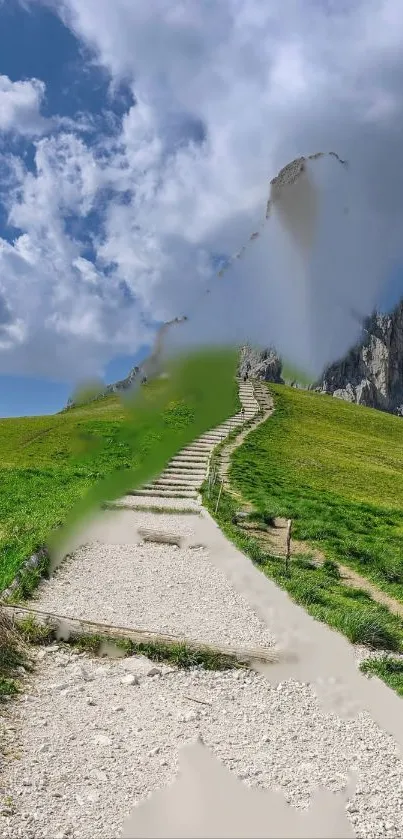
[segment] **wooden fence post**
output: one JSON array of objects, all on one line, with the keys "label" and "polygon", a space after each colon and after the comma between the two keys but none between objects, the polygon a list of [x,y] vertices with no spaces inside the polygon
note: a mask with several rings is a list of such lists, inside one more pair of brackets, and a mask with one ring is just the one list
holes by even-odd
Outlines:
[{"label": "wooden fence post", "polygon": [[217,501],[215,509],[215,513],[217,513],[218,508],[220,500],[223,487],[224,479],[225,478],[222,478],[219,490]]},{"label": "wooden fence post", "polygon": [[286,573],[289,573],[289,569],[291,549],[291,535],[292,521],[290,518],[287,522],[286,541],[286,562],[285,560]]}]

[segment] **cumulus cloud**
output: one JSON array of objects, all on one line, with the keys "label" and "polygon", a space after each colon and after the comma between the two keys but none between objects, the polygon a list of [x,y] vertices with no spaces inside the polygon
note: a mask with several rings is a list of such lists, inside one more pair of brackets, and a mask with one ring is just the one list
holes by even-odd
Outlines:
[{"label": "cumulus cloud", "polygon": [[[366,315],[376,303],[391,267],[402,260],[403,170],[400,162],[403,121],[403,10],[399,0],[375,0],[297,4],[291,0],[267,4],[266,0],[200,0],[199,4],[179,0],[114,0],[61,0],[50,5],[110,73],[114,85],[125,79],[135,98],[113,137],[99,136],[90,148],[73,130],[37,141],[36,173],[23,172],[9,202],[9,218],[22,235],[6,247],[8,264],[20,265],[6,289],[12,298],[11,282],[38,301],[47,300],[44,333],[87,348],[91,360],[142,344],[141,321],[165,319],[191,311],[194,319],[183,331],[185,338],[273,341],[293,360],[315,372],[336,355],[343,353],[357,336],[358,327],[350,308]],[[312,164],[311,178],[317,192],[316,225],[309,225],[312,247],[303,256],[278,215],[269,221],[262,235],[221,281],[212,279],[220,258],[237,251],[264,218],[270,179],[292,158],[322,150],[334,150],[351,163],[347,174],[329,159]],[[32,323],[14,300],[15,316]],[[34,333],[30,327],[23,347],[29,347]],[[78,314],[87,305],[92,316]],[[301,213],[307,212],[302,194]],[[201,295],[210,285],[211,295]]]},{"label": "cumulus cloud", "polygon": [[37,143],[35,173],[20,167],[15,170],[14,188],[9,192],[8,213],[10,225],[22,231],[12,242],[0,238],[0,272],[7,309],[7,344],[3,340],[0,356],[0,369],[4,372],[29,372],[62,379],[102,372],[103,365],[112,357],[144,339],[145,332],[139,311],[128,305],[117,278],[97,271],[92,261],[82,256],[82,234],[88,214],[92,211],[96,196],[102,184],[102,170],[88,148],[75,136],[62,134],[56,137],[44,138]]},{"label": "cumulus cloud", "polygon": [[41,134],[44,129],[45,121],[40,113],[41,104],[45,94],[45,83],[37,79],[11,81],[7,75],[0,75],[0,132],[15,132],[19,134],[31,136]]}]

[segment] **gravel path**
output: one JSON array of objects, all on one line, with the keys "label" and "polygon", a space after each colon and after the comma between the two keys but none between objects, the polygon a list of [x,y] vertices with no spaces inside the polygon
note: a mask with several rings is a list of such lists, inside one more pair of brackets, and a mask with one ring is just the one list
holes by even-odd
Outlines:
[{"label": "gravel path", "polygon": [[[39,652],[36,673],[25,677],[25,694],[0,710],[4,753],[0,803],[0,835],[6,839],[117,839],[134,804],[175,778],[179,748],[199,733],[213,753],[248,784],[280,790],[291,805],[306,808],[318,783],[336,792],[346,787],[349,771],[357,772],[357,789],[347,805],[348,816],[358,838],[403,837],[403,764],[395,740],[378,726],[364,709],[350,720],[324,709],[308,681],[321,677],[332,694],[345,681],[362,708],[371,708],[376,718],[400,740],[400,728],[391,724],[399,701],[387,688],[383,693],[357,673],[351,646],[324,626],[313,621],[230,544],[207,515],[180,515],[179,510],[202,511],[199,503],[190,499],[129,496],[121,500],[126,506],[170,508],[179,512],[158,514],[133,510],[108,513],[77,537],[71,558],[64,562],[49,582],[41,584],[35,605],[41,609],[80,618],[186,636],[202,642],[246,646],[270,646],[275,642],[269,626],[280,640],[289,634],[297,654],[294,665],[285,664],[281,684],[270,683],[270,673],[240,672],[181,671],[164,665],[156,667],[144,658],[93,660],[58,644]],[[183,547],[138,542],[139,526],[183,535]],[[368,654],[359,647],[354,653],[357,663]],[[189,547],[199,541],[204,547]]]},{"label": "gravel path", "polygon": [[67,616],[181,636],[205,642],[244,646],[270,646],[275,642],[268,630],[255,614],[244,598],[231,586],[223,572],[209,561],[208,552],[203,549],[183,549],[165,544],[148,543],[133,545],[92,544],[77,551],[72,559],[65,562],[51,579],[40,587],[38,602],[39,609]]},{"label": "gravel path", "polygon": [[[180,671],[162,666],[161,675],[147,676],[152,663],[138,658],[96,661],[52,647],[53,652],[43,652],[32,688],[27,677],[27,696],[12,705],[2,723],[18,730],[21,759],[11,763],[3,796],[8,796],[0,820],[0,835],[6,839],[62,839],[108,839],[119,836],[123,823],[135,804],[153,790],[171,782],[176,774],[178,749],[200,732],[211,751],[248,784],[282,790],[287,801],[298,807],[307,807],[316,784],[322,783],[330,790],[339,791],[347,784],[349,770],[359,770],[358,785],[353,798],[347,804],[348,816],[358,837],[395,837],[403,835],[403,766],[393,740],[379,730],[365,713],[350,721],[322,712],[310,686],[290,681],[272,687],[262,675],[245,672]],[[124,677],[133,673],[138,676],[138,684],[123,683]],[[187,697],[211,703],[202,706]]]},{"label": "gravel path", "polygon": [[124,496],[119,500],[114,502],[115,506],[131,507],[135,509],[139,507],[145,507],[170,508],[174,510],[191,510],[199,514],[202,508],[198,500],[183,498],[169,498],[150,496]]}]

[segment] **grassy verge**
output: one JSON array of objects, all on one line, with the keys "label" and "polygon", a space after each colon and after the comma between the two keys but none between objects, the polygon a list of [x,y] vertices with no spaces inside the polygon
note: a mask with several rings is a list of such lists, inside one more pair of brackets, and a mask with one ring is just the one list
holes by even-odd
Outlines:
[{"label": "grassy verge", "polygon": [[308,556],[293,559],[289,573],[286,572],[284,560],[272,556],[258,539],[248,534],[236,520],[236,514],[239,510],[239,505],[226,491],[222,492],[217,513],[214,512],[219,490],[216,483],[208,498],[206,489],[203,490],[204,503],[228,538],[257,564],[264,573],[289,593],[293,600],[305,608],[311,616],[341,632],[353,643],[396,652],[403,649],[403,629],[401,620],[392,614],[383,606],[372,601],[366,592],[345,585],[339,581],[334,567],[331,562],[319,569]]},{"label": "grassy verge", "polygon": [[314,393],[276,385],[269,385],[275,404],[275,413],[245,440],[244,444],[234,453],[230,473],[232,484],[262,515],[292,517],[294,538],[305,540],[322,551],[328,559],[350,566],[393,597],[403,602],[403,422],[399,418]]},{"label": "grassy verge", "polygon": [[[222,670],[236,668],[242,666],[242,662],[237,661],[233,656],[221,654],[207,647],[193,648],[183,643],[173,644],[152,641],[145,643],[132,641],[128,639],[111,639],[100,634],[88,635],[77,635],[71,634],[66,644],[74,647],[81,652],[85,652],[93,656],[102,656],[104,648],[116,647],[126,656],[143,655],[154,661],[170,663],[180,668],[187,669],[200,666],[208,670]],[[45,645],[54,641],[56,637],[53,629],[38,623],[32,614],[17,622],[19,634],[30,644]]]},{"label": "grassy verge", "polygon": [[[211,352],[199,352],[172,363],[169,378],[157,380],[140,389],[133,401],[124,405],[115,397],[110,397],[51,416],[0,420],[0,591],[10,584],[26,558],[48,542],[51,533],[55,539],[59,529],[67,524],[71,525],[105,501],[111,501],[157,474],[174,454],[196,436],[227,418],[237,407],[237,392],[233,378],[236,365],[236,352],[215,350]],[[33,572],[25,575],[25,597],[36,584],[38,575]]]},{"label": "grassy verge", "polygon": [[15,628],[7,616],[2,612],[0,612],[0,702],[19,692],[19,668],[23,667],[27,670],[30,666],[28,648],[23,635]]},{"label": "grassy verge", "polygon": [[399,695],[403,697],[403,660],[389,655],[386,655],[378,659],[370,659],[366,660],[360,665],[360,669],[369,676],[376,675],[381,679]]}]

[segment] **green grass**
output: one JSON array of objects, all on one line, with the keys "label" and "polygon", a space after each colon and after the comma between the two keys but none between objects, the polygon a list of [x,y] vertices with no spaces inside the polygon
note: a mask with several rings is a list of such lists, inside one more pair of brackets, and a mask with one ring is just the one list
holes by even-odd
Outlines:
[{"label": "green grass", "polygon": [[[121,650],[125,656],[143,655],[154,661],[170,663],[180,668],[187,669],[198,666],[208,670],[220,670],[233,669],[244,665],[233,656],[218,653],[207,646],[202,645],[196,649],[183,643],[169,644],[158,641],[136,642],[129,639],[112,639],[101,634],[83,635],[76,635],[72,633],[66,643],[81,651],[93,656],[101,655],[104,644],[108,647],[114,646]],[[44,645],[52,642],[56,637],[53,629],[37,622],[34,615],[29,615],[16,623],[21,637],[31,644]]]},{"label": "green grass", "polygon": [[235,521],[239,505],[228,493],[222,491],[218,512],[214,513],[218,490],[218,482],[208,498],[207,488],[204,488],[204,502],[225,534],[269,577],[289,593],[293,600],[305,608],[312,617],[327,624],[342,633],[353,643],[364,644],[374,648],[386,649],[395,652],[403,649],[403,628],[401,620],[390,612],[383,606],[374,602],[365,591],[344,585],[336,576],[332,563],[326,567],[317,567],[308,556],[292,559],[289,574],[285,568],[285,561],[272,556],[261,544]]},{"label": "green grass", "polygon": [[403,603],[403,421],[399,418],[311,392],[270,384],[275,404],[274,415],[248,436],[243,445],[234,453],[230,473],[231,481],[262,515],[287,517],[293,519],[293,536],[320,549],[328,559],[350,566]]},{"label": "green grass", "polygon": [[360,664],[360,669],[369,676],[376,675],[392,688],[397,694],[403,697],[403,661],[390,655],[385,655],[378,659],[368,659]]},{"label": "green grass", "polygon": [[30,663],[28,660],[28,650],[24,638],[18,631],[4,612],[0,612],[0,702],[9,697],[18,693],[20,689],[18,668],[22,666],[26,669],[30,669]]},{"label": "green grass", "polygon": [[[26,558],[41,546],[55,541],[62,526],[72,525],[102,503],[113,500],[155,476],[178,450],[204,431],[218,424],[238,408],[235,383],[236,352],[219,350],[203,351],[172,361],[169,368],[170,378],[157,380],[140,389],[132,401],[124,405],[115,397],[110,397],[51,416],[0,420],[0,591],[10,583]],[[26,594],[30,592],[38,579],[31,575]]]}]

